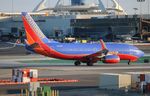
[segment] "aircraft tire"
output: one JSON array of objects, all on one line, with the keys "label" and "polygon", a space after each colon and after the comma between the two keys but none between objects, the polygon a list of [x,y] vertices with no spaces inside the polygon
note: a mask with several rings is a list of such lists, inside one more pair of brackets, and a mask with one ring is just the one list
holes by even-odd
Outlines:
[{"label": "aircraft tire", "polygon": [[131,65],[131,61],[129,59],[128,64],[129,65]]},{"label": "aircraft tire", "polygon": [[87,66],[93,66],[93,62],[87,62]]},{"label": "aircraft tire", "polygon": [[74,65],[76,66],[80,66],[81,64],[81,62],[79,61],[75,61]]}]

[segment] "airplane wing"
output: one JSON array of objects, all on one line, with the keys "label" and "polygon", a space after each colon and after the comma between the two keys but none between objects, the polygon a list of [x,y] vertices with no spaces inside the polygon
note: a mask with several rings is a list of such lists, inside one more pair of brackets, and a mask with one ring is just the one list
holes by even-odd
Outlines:
[{"label": "airplane wing", "polygon": [[101,48],[100,51],[97,52],[83,57],[84,58],[88,58],[86,59],[91,58],[99,58],[100,59],[108,55],[117,55],[119,53],[116,51],[109,51],[106,46],[106,45],[102,39],[100,39]]},{"label": "airplane wing", "polygon": [[106,46],[106,45],[102,39],[100,39],[100,43],[102,48],[101,47],[100,51],[97,52],[86,56],[84,57],[88,58],[99,57],[103,58],[102,57],[106,56],[109,51]]},{"label": "airplane wing", "polygon": [[96,53],[85,56],[86,57],[101,57],[101,58],[105,56],[106,56],[106,55],[108,52],[108,50],[103,50],[96,52]]}]

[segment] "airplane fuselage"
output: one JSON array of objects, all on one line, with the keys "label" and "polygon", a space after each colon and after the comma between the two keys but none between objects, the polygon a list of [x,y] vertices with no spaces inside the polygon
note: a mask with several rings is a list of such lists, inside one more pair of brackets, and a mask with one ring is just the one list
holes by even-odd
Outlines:
[{"label": "airplane fuselage", "polygon": [[[54,57],[60,59],[79,60],[78,59],[83,57],[84,56],[91,54],[93,54],[97,52],[101,49],[101,45],[98,43],[92,43],[94,44],[88,43],[45,43],[45,44],[49,50],[49,54],[44,54],[46,55],[50,57]],[[106,43],[106,45],[108,49],[110,52],[114,52],[115,53],[116,51],[116,55],[118,55],[119,56],[121,60],[127,60],[136,61],[136,60],[144,55],[144,53],[136,47],[132,45],[125,44],[111,43]],[[34,51],[35,53],[36,49],[26,48],[31,51],[35,50]],[[64,56],[59,55],[59,54],[63,54]],[[36,52],[37,53],[39,50]],[[43,54],[45,53],[41,53]],[[54,50],[51,50],[52,49]]]}]

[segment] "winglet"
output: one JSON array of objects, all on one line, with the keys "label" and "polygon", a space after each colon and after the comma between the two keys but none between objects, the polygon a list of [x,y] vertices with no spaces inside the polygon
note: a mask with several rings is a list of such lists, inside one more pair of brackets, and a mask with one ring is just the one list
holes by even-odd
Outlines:
[{"label": "winglet", "polygon": [[102,48],[100,49],[103,50],[107,49],[106,45],[102,39],[100,39],[100,43]]}]

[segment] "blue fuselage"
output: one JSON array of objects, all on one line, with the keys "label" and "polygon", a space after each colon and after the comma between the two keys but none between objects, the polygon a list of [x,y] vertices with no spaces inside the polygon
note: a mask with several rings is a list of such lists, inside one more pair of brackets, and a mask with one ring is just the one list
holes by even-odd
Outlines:
[{"label": "blue fuselage", "polygon": [[[82,44],[80,43],[47,43],[47,45],[58,52],[62,53],[63,54],[92,54],[97,52],[101,50],[101,45],[98,43],[91,44],[89,43]],[[143,52],[136,47],[132,45],[125,44],[111,43],[106,43],[106,45],[109,51],[113,51],[117,52],[116,51],[121,54],[126,54],[135,56],[140,57],[144,56],[144,52]]]}]

